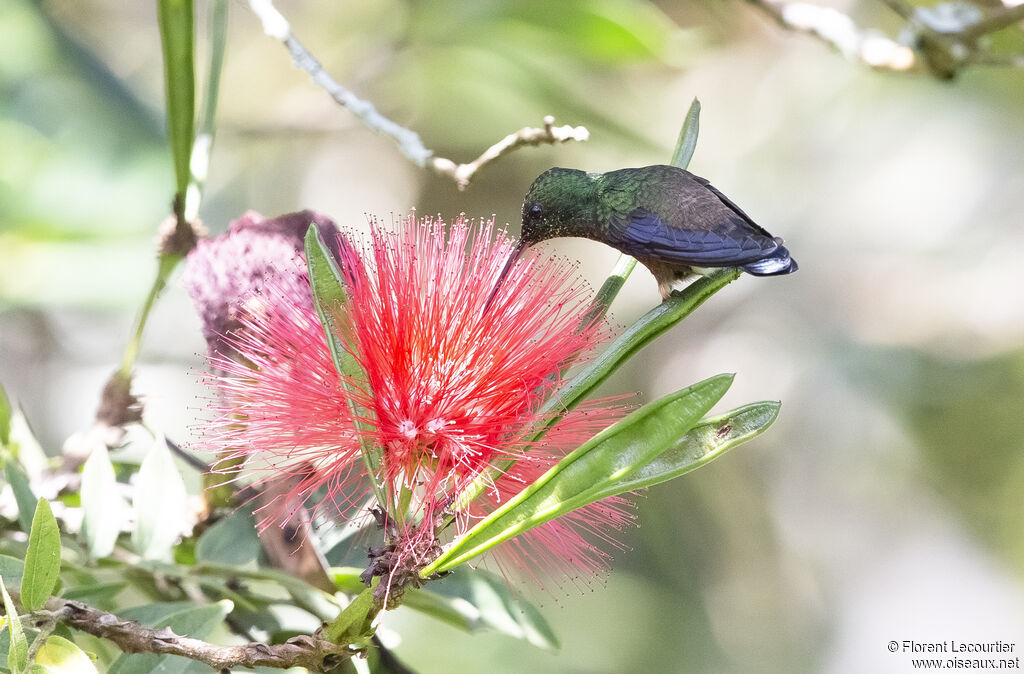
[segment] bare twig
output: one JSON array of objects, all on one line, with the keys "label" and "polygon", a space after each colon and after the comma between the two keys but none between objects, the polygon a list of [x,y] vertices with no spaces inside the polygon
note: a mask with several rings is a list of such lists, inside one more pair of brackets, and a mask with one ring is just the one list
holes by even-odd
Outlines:
[{"label": "bare twig", "polygon": [[288,20],[275,8],[272,0],[249,0],[249,6],[261,21],[264,32],[269,36],[280,40],[288,49],[296,66],[310,75],[314,82],[330,94],[334,100],[372,129],[393,139],[398,145],[400,152],[418,166],[452,178],[460,189],[464,189],[477,171],[488,163],[510,151],[525,145],[554,144],[572,140],[583,141],[590,137],[587,129],[581,126],[553,126],[554,120],[551,116],[545,118],[543,128],[526,127],[509,135],[488,149],[475,160],[461,164],[449,159],[435,156],[434,152],[426,147],[417,133],[382,115],[371,102],[361,99],[334,79],[305,46],[293,36]]},{"label": "bare twig", "polygon": [[544,118],[544,128],[525,127],[507,136],[486,150],[477,158],[469,163],[457,164],[446,158],[432,158],[429,166],[438,173],[451,177],[461,190],[465,188],[475,173],[486,164],[519,147],[563,143],[571,140],[586,141],[590,134],[584,126],[573,127],[568,125],[554,127],[554,117],[549,115]]},{"label": "bare twig", "polygon": [[239,667],[266,667],[279,668],[304,667],[313,671],[322,671],[349,659],[362,649],[342,644],[336,644],[311,636],[294,637],[281,644],[250,643],[237,646],[223,646],[176,634],[168,628],[156,629],[146,627],[134,621],[124,620],[113,614],[70,600],[53,599],[46,605],[50,615],[45,619],[56,621],[114,643],[125,653],[152,653],[177,655],[204,663],[216,669]]}]

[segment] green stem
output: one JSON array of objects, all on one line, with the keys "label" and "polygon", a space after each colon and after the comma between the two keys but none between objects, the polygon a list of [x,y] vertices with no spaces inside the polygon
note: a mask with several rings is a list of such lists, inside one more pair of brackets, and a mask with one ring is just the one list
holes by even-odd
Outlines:
[{"label": "green stem", "polygon": [[153,306],[165,288],[169,277],[178,263],[182,258],[177,255],[162,255],[158,261],[158,272],[144,303],[135,326],[132,337],[125,349],[118,374],[125,378],[129,377],[136,361],[141,345],[144,329]]}]

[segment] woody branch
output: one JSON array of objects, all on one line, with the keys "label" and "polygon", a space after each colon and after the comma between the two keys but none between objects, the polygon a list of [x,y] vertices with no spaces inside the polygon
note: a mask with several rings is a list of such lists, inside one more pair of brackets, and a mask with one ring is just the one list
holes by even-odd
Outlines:
[{"label": "woody branch", "polygon": [[234,646],[223,646],[176,634],[168,628],[154,629],[76,601],[51,598],[45,609],[32,615],[37,624],[60,623],[113,643],[126,653],[151,653],[177,655],[201,662],[217,669],[228,669],[234,667],[267,667],[285,669],[293,667],[304,667],[316,672],[334,666],[358,653],[359,649],[326,641],[313,636],[296,636],[281,644],[250,643]]}]

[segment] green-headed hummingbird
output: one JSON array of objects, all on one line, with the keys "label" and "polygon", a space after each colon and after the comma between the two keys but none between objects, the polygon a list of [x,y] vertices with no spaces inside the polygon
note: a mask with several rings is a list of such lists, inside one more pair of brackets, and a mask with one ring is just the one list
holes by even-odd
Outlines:
[{"label": "green-headed hummingbird", "polygon": [[654,274],[663,298],[668,298],[674,285],[692,274],[704,274],[715,268],[738,267],[753,275],[766,276],[792,273],[799,267],[781,241],[759,226],[733,202],[704,179],[678,167],[662,165],[617,170],[602,174],[563,168],[548,169],[535,180],[524,200],[521,239],[502,272],[494,292],[523,249],[546,239],[569,236],[584,237],[604,243],[634,257]]}]

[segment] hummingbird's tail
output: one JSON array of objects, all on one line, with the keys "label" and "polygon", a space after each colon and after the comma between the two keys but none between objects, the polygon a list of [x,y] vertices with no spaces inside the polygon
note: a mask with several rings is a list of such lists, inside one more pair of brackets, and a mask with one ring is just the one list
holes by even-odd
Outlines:
[{"label": "hummingbird's tail", "polygon": [[[741,266],[741,269],[752,275],[759,276],[766,276],[790,274],[798,270],[797,262],[792,258],[788,249],[781,245],[768,256],[750,263]],[[776,240],[781,244],[781,239]]]}]

